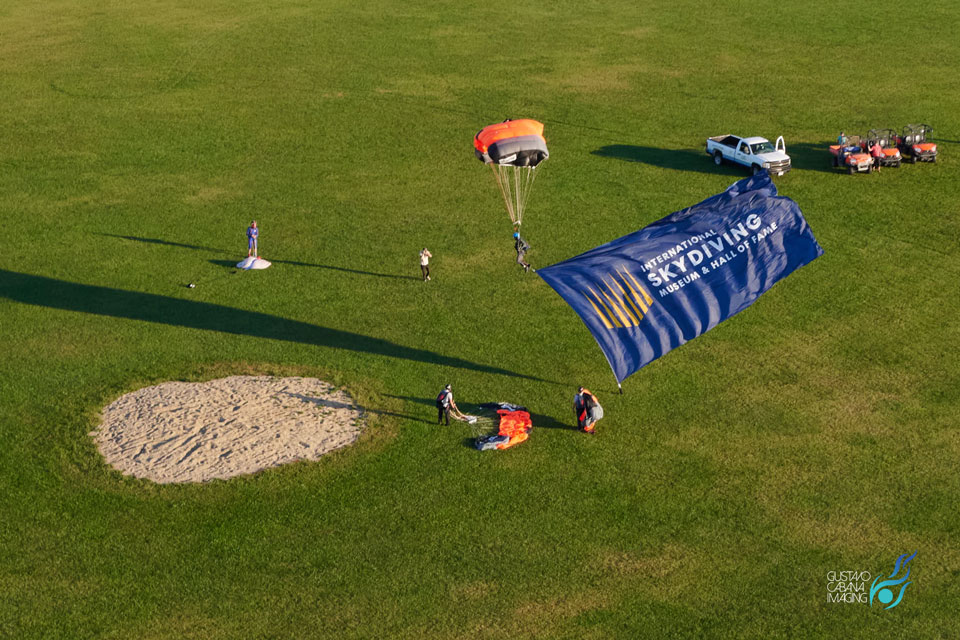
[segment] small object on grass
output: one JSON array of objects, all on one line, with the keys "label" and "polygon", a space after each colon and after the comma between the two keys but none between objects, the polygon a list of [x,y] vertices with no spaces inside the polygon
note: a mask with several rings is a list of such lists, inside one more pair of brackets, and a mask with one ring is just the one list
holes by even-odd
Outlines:
[{"label": "small object on grass", "polygon": [[197,286],[193,283],[189,283],[187,286],[187,287],[192,289],[196,287]]}]

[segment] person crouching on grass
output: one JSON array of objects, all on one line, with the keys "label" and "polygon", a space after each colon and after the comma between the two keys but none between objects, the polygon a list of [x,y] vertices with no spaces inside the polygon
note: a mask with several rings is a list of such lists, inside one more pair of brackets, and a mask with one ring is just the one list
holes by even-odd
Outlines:
[{"label": "person crouching on grass", "polygon": [[420,253],[420,264],[423,281],[429,281],[430,279],[429,259],[432,255],[425,246]]},{"label": "person crouching on grass", "polygon": [[595,433],[595,426],[597,421],[603,417],[603,410],[596,396],[588,390],[581,386],[574,398],[574,409],[578,425],[585,433],[591,434]]}]

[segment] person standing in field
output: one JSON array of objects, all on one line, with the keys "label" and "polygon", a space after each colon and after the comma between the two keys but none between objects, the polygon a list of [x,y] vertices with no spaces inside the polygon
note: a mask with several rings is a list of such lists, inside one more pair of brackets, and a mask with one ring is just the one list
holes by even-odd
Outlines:
[{"label": "person standing in field", "polygon": [[419,254],[421,270],[423,281],[429,281],[430,279],[429,259],[433,256],[432,255],[425,246]]},{"label": "person standing in field", "polygon": [[449,424],[449,419],[451,411],[459,411],[454,401],[451,384],[447,384],[441,391],[436,400],[436,404],[438,411],[438,424],[442,424],[445,418],[447,427]]},{"label": "person standing in field", "polygon": [[579,387],[574,399],[574,410],[578,426],[586,433],[592,434],[595,433],[595,426],[597,421],[603,417],[603,410],[596,396],[582,386]]},{"label": "person standing in field", "polygon": [[879,139],[874,141],[874,145],[871,147],[870,152],[873,158],[874,170],[879,173],[881,166],[881,160],[883,156],[883,151]]},{"label": "person standing in field", "polygon": [[257,226],[257,222],[253,220],[250,226],[247,228],[246,233],[248,240],[248,257],[255,256],[259,259],[258,246],[258,240],[259,230]]}]

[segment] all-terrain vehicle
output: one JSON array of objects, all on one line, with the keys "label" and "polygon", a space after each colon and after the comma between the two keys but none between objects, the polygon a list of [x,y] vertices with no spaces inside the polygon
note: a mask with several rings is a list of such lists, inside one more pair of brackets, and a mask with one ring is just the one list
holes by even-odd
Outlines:
[{"label": "all-terrain vehicle", "polygon": [[896,133],[893,129],[870,129],[866,137],[864,150],[869,153],[876,142],[879,142],[882,149],[882,155],[880,158],[880,165],[884,166],[899,167],[903,158],[897,146],[897,141],[898,137]]},{"label": "all-terrain vehicle", "polygon": [[936,162],[937,154],[937,145],[927,141],[928,135],[932,133],[932,128],[925,124],[908,124],[903,128],[903,132],[898,141],[898,147],[904,157],[908,158],[911,163],[922,162]]},{"label": "all-terrain vehicle", "polygon": [[855,135],[846,137],[845,144],[830,145],[829,149],[832,156],[832,166],[837,167],[845,167],[851,175],[860,172],[870,172],[873,163],[871,156],[862,149],[863,142],[860,136]]}]

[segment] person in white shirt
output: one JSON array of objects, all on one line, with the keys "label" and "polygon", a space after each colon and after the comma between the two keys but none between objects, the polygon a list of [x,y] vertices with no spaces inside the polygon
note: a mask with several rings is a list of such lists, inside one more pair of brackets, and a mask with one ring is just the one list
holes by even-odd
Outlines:
[{"label": "person in white shirt", "polygon": [[425,246],[419,254],[420,258],[421,272],[424,281],[430,281],[429,259],[432,255]]}]

